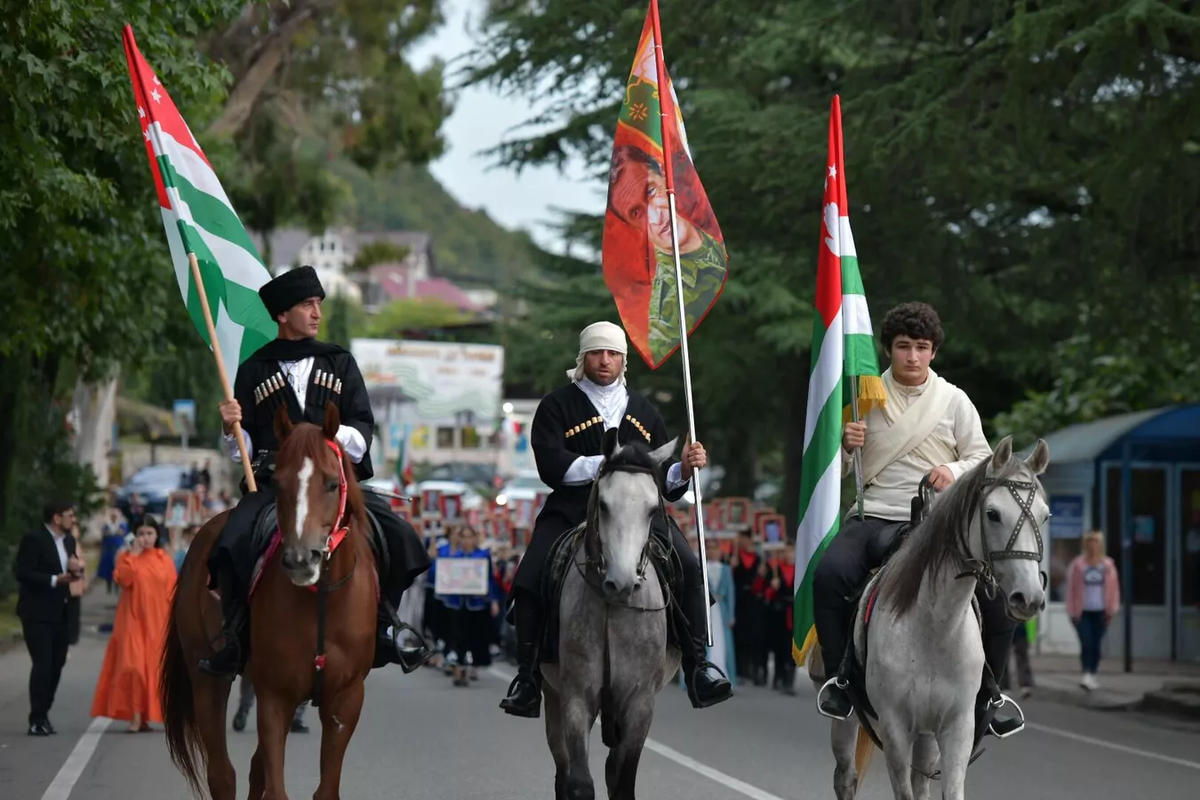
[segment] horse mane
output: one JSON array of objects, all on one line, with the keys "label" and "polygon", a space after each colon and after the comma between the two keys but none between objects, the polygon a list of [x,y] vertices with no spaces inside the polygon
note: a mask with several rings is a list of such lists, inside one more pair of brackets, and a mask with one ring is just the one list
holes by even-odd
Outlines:
[{"label": "horse mane", "polygon": [[[901,617],[915,605],[925,575],[955,566],[971,556],[962,547],[966,527],[979,507],[992,459],[989,457],[952,484],[943,497],[933,504],[928,516],[911,531],[905,543],[886,566],[880,579],[879,592],[886,595],[896,615]],[[1003,482],[1021,471],[1029,471],[1022,460],[1014,454],[990,479]]]},{"label": "horse mane", "polygon": [[[295,425],[280,444],[276,457],[277,465],[299,463],[306,455],[316,462],[333,452],[329,447],[321,427],[306,421]],[[365,529],[366,521],[364,498],[355,473],[355,469],[342,446],[338,444],[347,486],[347,515]]]},{"label": "horse mane", "polygon": [[621,446],[611,458],[606,458],[602,465],[598,478],[608,473],[618,471],[649,471],[653,475],[661,490],[665,482],[665,473],[661,466],[653,459],[651,447],[639,441],[633,441]]}]

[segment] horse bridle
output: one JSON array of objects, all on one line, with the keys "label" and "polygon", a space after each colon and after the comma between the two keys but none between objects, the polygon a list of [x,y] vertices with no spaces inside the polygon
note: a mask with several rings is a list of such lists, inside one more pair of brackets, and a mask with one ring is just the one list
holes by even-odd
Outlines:
[{"label": "horse bridle", "polygon": [[[593,483],[588,502],[588,513],[583,533],[586,558],[582,564],[593,576],[603,575],[606,569],[606,563],[598,532],[599,520],[599,510],[598,497],[600,482],[603,477],[618,472],[652,475],[655,479],[658,498],[659,513],[666,517],[666,507],[662,496],[663,482],[661,471],[653,468],[631,465],[621,465],[609,467],[606,459]],[[649,562],[652,538],[649,534],[640,556],[637,569],[638,578],[644,580]],[[670,587],[663,581],[664,604],[660,607],[633,609],[640,611],[661,611],[670,606]],[[572,558],[573,562],[593,591],[600,593],[598,588],[581,567],[578,559]]]},{"label": "horse bridle", "polygon": [[[982,559],[969,558],[965,560],[969,569],[956,576],[960,578],[973,576],[984,584],[988,599],[994,599],[997,582],[994,570],[994,562],[1001,560],[1031,560],[1040,565],[1044,558],[1044,542],[1040,527],[1031,510],[1033,502],[1038,493],[1038,484],[1034,481],[985,478],[982,483],[976,503],[978,514],[981,547],[984,555]],[[1000,486],[1007,488],[1017,503],[1021,512],[1003,550],[991,550],[985,534],[983,501],[991,491]],[[1027,519],[1037,542],[1037,551],[1016,550],[1016,541]],[[964,552],[970,552],[966,527],[961,530],[961,544]],[[1044,571],[1039,570],[1043,591],[1047,585],[1048,577]],[[1021,493],[1027,490],[1029,495],[1023,497]]]},{"label": "horse bridle", "polygon": [[339,490],[338,511],[332,529],[325,539],[322,549],[324,561],[328,562],[333,552],[349,532],[349,520],[346,513],[346,508],[348,497],[348,484],[345,471],[343,455],[341,448],[335,441],[325,440],[328,447],[332,449],[336,457],[339,474]]}]

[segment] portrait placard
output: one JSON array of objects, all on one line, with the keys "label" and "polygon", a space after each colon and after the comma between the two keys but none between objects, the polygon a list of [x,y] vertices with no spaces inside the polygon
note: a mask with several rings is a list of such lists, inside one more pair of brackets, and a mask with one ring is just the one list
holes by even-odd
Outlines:
[{"label": "portrait placard", "polygon": [[454,596],[461,595],[482,596],[488,594],[489,578],[488,570],[489,560],[481,558],[457,558],[441,557],[436,560],[435,594],[445,596]]}]

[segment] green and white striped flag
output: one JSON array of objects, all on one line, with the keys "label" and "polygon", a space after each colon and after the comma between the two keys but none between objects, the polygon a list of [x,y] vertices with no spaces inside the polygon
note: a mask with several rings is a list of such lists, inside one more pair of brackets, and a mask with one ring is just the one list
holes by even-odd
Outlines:
[{"label": "green and white striped flag", "polygon": [[812,585],[818,561],[840,528],[842,465],[840,449],[843,423],[849,416],[849,378],[858,377],[858,398],[861,414],[886,401],[874,343],[874,337],[848,215],[848,198],[845,181],[839,96],[832,100],[823,206],[823,218],[818,262],[811,368],[801,472],[800,519],[796,537],[793,633],[793,656],[801,665],[814,640]]},{"label": "green and white striped flag", "polygon": [[164,87],[138,49],[131,26],[126,26],[122,35],[140,122],[177,280],[188,314],[207,345],[212,346],[191,270],[188,254],[196,255],[228,378],[231,384],[242,361],[277,335],[277,326],[256,292],[271,277],[208,161]]}]

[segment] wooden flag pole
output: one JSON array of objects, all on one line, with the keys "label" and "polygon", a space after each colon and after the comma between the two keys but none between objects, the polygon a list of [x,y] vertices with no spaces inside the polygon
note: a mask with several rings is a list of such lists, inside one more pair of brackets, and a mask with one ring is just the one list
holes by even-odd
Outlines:
[{"label": "wooden flag pole", "polygon": [[[193,279],[204,317],[219,375],[226,400],[231,401],[235,399],[229,378],[226,371],[215,329],[214,323],[197,259],[194,253],[188,254]],[[236,439],[245,475],[248,492],[256,492],[257,489],[252,467],[240,424],[236,421],[233,425],[233,434]]]},{"label": "wooden flag pole", "polygon": [[[679,252],[675,190],[672,159],[668,146],[666,113],[668,105],[673,108],[673,102],[666,101],[670,94],[666,78],[658,4],[657,0],[650,0],[653,23],[657,83],[660,103],[660,136],[662,144],[665,179],[667,189],[676,284],[681,355],[683,367],[686,409],[689,427],[688,443],[697,441],[690,367],[686,310],[681,261]],[[711,617],[707,610],[710,606],[710,588],[707,564],[703,506],[699,470],[693,470],[691,479],[704,592],[705,624],[708,647],[714,646],[713,633],[711,629]]]}]

